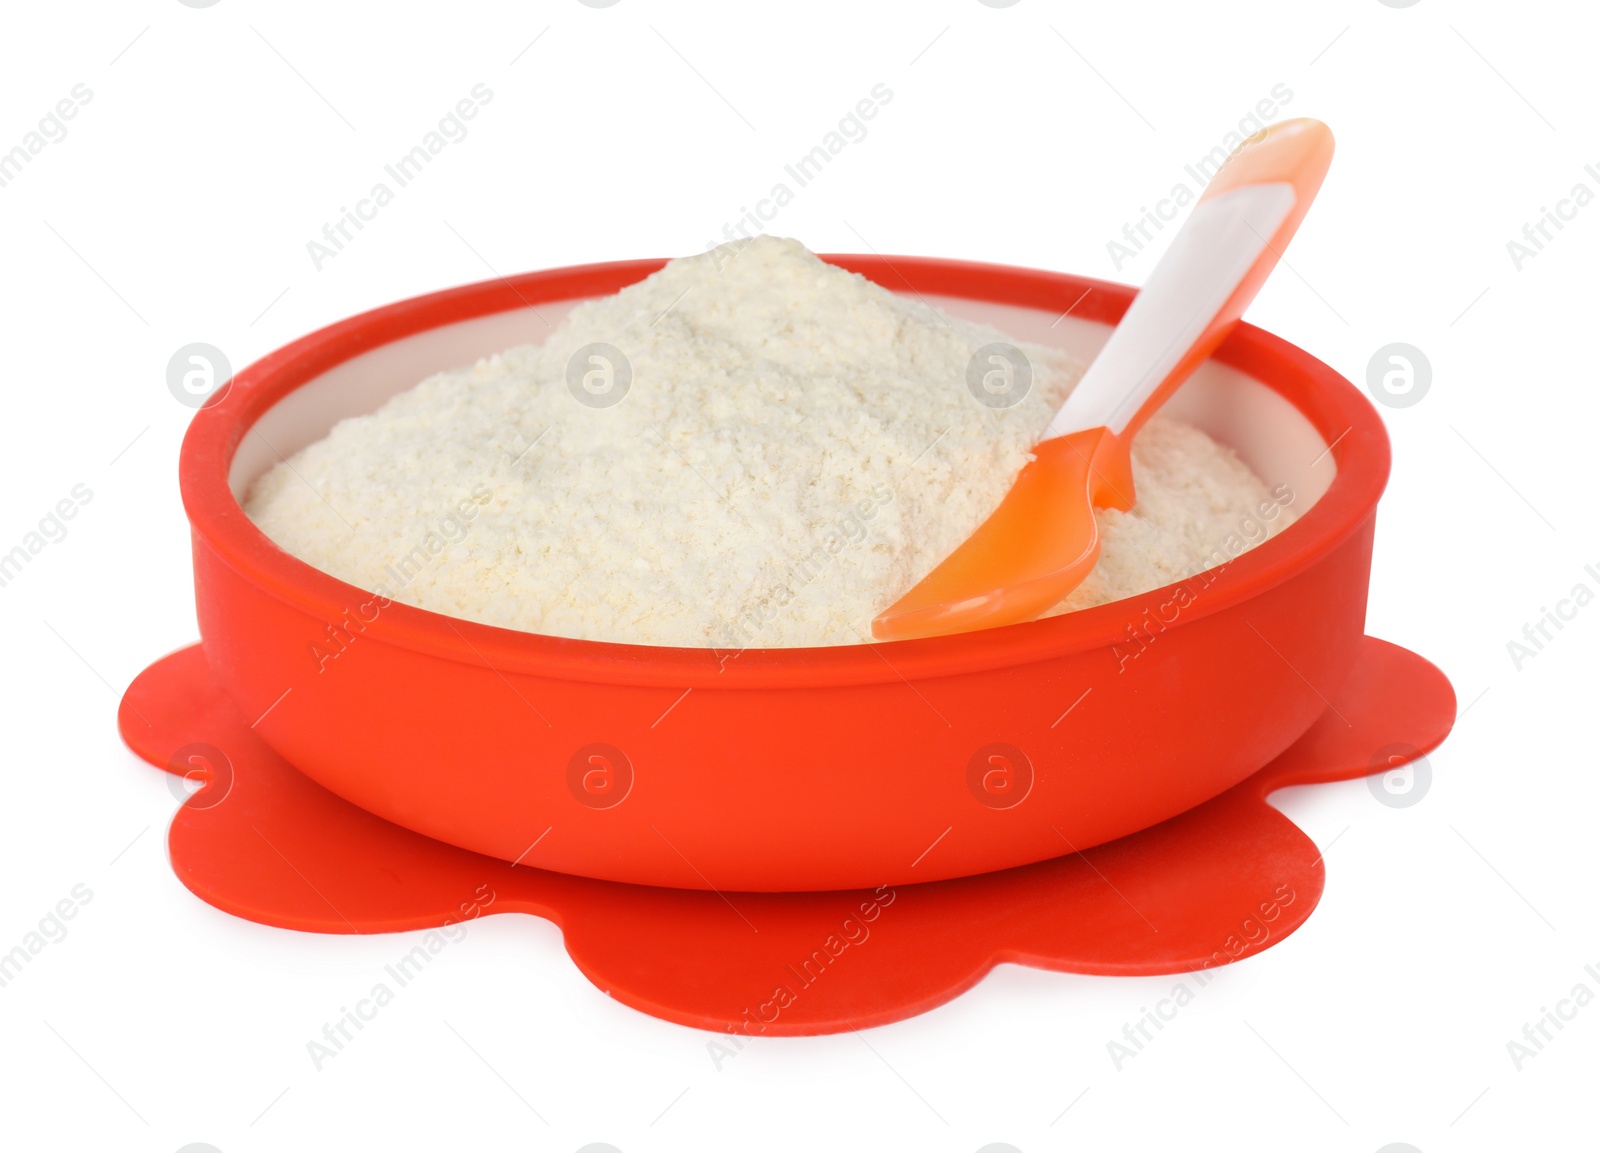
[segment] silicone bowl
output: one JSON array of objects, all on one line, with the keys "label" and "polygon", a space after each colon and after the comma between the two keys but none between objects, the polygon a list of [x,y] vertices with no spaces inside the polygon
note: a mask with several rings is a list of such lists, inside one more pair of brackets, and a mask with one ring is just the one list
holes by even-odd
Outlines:
[{"label": "silicone bowl", "polygon": [[[1277,536],[1196,579],[1075,614],[964,635],[860,646],[731,652],[581,641],[500,629],[377,599],[282,552],[244,516],[239,498],[269,465],[432,372],[535,339],[576,300],[611,293],[661,267],[653,260],[568,268],[473,284],[392,304],[314,332],[253,364],[194,418],[181,451],[181,489],[192,528],[198,621],[211,670],[258,736],[314,781],[375,815],[443,841],[522,864],[631,883],[725,890],[817,890],[929,881],[1034,862],[1118,838],[1183,812],[1245,779],[1309,729],[1351,670],[1363,632],[1375,508],[1389,471],[1388,443],[1376,413],[1355,387],[1305,352],[1245,324],[1172,400],[1169,409],[1230,445],[1271,485],[1288,485],[1302,518]],[[1132,299],[1134,289],[1076,276],[933,259],[828,256],[826,260],[965,316],[1089,356]],[[1239,539],[1260,534],[1259,523],[1243,521]]]}]

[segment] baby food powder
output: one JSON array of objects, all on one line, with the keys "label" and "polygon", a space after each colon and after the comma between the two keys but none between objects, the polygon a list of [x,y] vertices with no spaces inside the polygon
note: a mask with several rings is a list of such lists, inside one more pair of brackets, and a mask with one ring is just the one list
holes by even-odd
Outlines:
[{"label": "baby food powder", "polygon": [[[870,639],[870,620],[946,556],[1000,501],[1082,368],[1058,350],[1012,341],[997,330],[945,316],[915,294],[897,294],[823,262],[794,241],[765,237],[676,261],[617,295],[580,304],[545,339],[427,379],[370,414],[348,420],[256,481],[245,510],[281,548],[350,583],[437,612],[516,629],[595,640],[726,649],[859,643]],[[1157,418],[1134,441],[1138,505],[1132,513],[1099,512],[1104,552],[1094,575],[1055,611],[1077,609],[1157,587],[1217,564],[1221,547],[1262,504],[1285,504],[1230,452],[1194,428]],[[1263,539],[1293,519],[1286,507],[1256,537]],[[994,360],[996,343],[1022,354]]]}]

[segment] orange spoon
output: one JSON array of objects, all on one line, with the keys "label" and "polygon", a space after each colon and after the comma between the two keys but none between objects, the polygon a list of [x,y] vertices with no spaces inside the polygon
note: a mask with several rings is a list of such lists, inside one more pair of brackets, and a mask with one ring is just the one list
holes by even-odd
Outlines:
[{"label": "orange spoon", "polygon": [[1053,606],[1086,578],[1098,560],[1100,545],[1094,507],[1132,508],[1135,502],[1129,451],[1135,433],[1227,335],[1263,284],[1314,199],[1331,161],[1334,145],[1330,129],[1312,118],[1279,123],[1245,140],[1222,165],[1116,329],[1051,423],[1003,502],[958,549],[872,623],[877,639],[895,640],[973,630],[1032,620]]}]

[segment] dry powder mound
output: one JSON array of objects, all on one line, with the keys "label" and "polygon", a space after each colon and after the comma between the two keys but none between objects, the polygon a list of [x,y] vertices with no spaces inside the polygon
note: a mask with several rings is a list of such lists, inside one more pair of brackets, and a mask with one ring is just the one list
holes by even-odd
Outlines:
[{"label": "dry powder mound", "polygon": [[[821,261],[795,241],[764,237],[678,260],[616,295],[579,304],[546,339],[425,380],[370,414],[347,420],[255,482],[245,511],[283,549],[351,584],[433,611],[510,628],[592,640],[729,649],[860,643],[870,638],[870,620],[953,549],[999,502],[1082,369],[1058,350],[1008,340],[1000,331],[945,316],[914,295],[901,296]],[[1229,452],[1192,427],[1154,421],[1134,443],[1139,503],[1132,514],[1101,513],[1105,544],[1100,567],[1063,607],[1073,609],[1157,587],[1215,564],[1214,551],[1271,492]],[[1004,374],[989,344],[1021,350],[1032,378],[1025,396],[1007,408],[969,380],[969,364]]]}]

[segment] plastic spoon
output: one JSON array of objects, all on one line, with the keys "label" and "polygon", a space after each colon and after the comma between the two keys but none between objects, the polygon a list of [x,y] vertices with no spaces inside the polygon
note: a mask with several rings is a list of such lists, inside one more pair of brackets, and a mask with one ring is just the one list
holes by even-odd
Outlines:
[{"label": "plastic spoon", "polygon": [[1132,509],[1135,499],[1129,451],[1135,433],[1227,335],[1257,293],[1309,209],[1331,161],[1335,142],[1327,126],[1310,118],[1277,124],[1245,140],[1222,165],[1116,329],[1045,431],[1044,438],[998,508],[960,547],[872,623],[877,639],[896,640],[973,630],[1031,620],[1050,608],[1086,578],[1097,562],[1100,545],[1093,507]]}]

